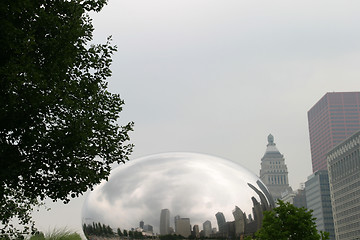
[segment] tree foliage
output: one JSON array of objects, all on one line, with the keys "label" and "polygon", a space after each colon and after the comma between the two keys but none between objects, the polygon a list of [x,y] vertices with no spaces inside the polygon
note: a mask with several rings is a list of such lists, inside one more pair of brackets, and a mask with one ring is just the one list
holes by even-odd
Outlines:
[{"label": "tree foliage", "polygon": [[78,196],[108,176],[111,164],[125,162],[132,150],[132,145],[127,143],[129,139],[128,132],[132,130],[132,122],[121,126],[117,123],[124,102],[119,95],[108,92],[106,79],[111,76],[110,64],[112,55],[117,48],[111,45],[110,39],[104,44],[90,45],[94,28],[88,15],[89,11],[99,11],[106,4],[106,0],[1,0],[0,5],[0,178],[0,216],[3,233],[7,231],[11,233],[11,219],[16,218],[23,224],[28,224],[31,219],[29,214],[34,206],[46,198],[68,202],[70,198]]},{"label": "tree foliage", "polygon": [[[91,224],[87,224],[89,225],[83,224],[83,231],[86,237],[89,238],[89,236],[97,236],[108,237],[110,238],[115,236],[115,234],[110,226],[108,225],[103,224],[99,223],[94,223],[94,222]],[[119,228],[118,231],[120,230]]]},{"label": "tree foliage", "polygon": [[291,204],[278,201],[279,206],[275,208],[271,211],[267,211],[264,213],[264,217],[261,229],[256,233],[256,239],[263,240],[273,239],[282,240],[317,240],[321,239],[323,240],[328,239],[328,234],[323,234],[325,233],[318,234],[316,227],[315,220],[312,215],[312,210],[308,210],[304,208],[298,208]]}]

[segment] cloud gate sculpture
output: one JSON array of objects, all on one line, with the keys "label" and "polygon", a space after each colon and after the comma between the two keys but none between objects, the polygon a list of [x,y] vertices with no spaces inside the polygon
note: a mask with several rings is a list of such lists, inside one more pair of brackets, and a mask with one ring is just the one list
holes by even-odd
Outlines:
[{"label": "cloud gate sculpture", "polygon": [[172,234],[181,235],[185,237],[236,237],[252,234],[261,226],[263,211],[271,209],[275,204],[267,189],[257,176],[238,164],[221,158],[202,154],[188,153],[163,153],[133,160],[113,170],[107,182],[103,182],[94,189],[87,197],[84,203],[82,217],[84,232],[89,239],[94,239],[98,236],[140,236],[136,234],[152,236]]}]

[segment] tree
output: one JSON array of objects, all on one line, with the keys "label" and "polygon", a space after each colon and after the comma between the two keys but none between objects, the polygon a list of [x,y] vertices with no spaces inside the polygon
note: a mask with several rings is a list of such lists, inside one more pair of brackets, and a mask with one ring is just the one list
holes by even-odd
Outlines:
[{"label": "tree", "polygon": [[117,228],[117,233],[119,237],[123,236],[122,232],[121,232],[120,228]]},{"label": "tree", "polygon": [[104,44],[90,45],[94,28],[88,13],[92,11],[99,12],[107,0],[1,0],[0,5],[0,177],[0,216],[2,232],[12,234],[15,230],[11,226],[11,220],[15,218],[23,225],[31,223],[31,210],[46,198],[68,202],[70,198],[78,196],[102,180],[107,178],[110,172],[112,163],[123,163],[127,161],[133,146],[127,142],[129,138],[128,132],[132,130],[133,123],[128,123],[121,127],[117,122],[124,102],[119,95],[108,92],[106,79],[111,76],[110,64],[112,54],[116,51],[116,47],[111,45],[110,39]]},{"label": "tree", "polygon": [[271,211],[267,211],[264,213],[264,217],[261,229],[256,233],[256,239],[263,240],[273,239],[282,240],[316,240],[323,239],[321,240],[329,239],[327,234],[321,233],[321,236],[318,234],[314,220],[315,220],[312,215],[312,210],[308,210],[304,208],[298,208],[293,205],[289,203],[285,203],[279,200],[278,202],[279,206],[275,208]]}]

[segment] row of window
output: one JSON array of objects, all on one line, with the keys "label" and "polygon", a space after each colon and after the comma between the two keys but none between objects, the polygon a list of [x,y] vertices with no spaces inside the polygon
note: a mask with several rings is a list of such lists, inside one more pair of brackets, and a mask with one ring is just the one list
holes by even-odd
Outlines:
[{"label": "row of window", "polygon": [[286,177],[283,175],[279,176],[273,175],[269,176],[268,177],[268,182],[272,184],[287,184],[286,181]]},{"label": "row of window", "polygon": [[[360,191],[359,194],[355,194],[356,192],[356,191],[354,192],[352,191],[358,187],[360,187],[360,181],[357,181],[352,184],[349,185],[338,191],[334,190],[334,194],[335,203],[338,204],[342,203],[344,201],[350,197],[355,196],[353,195],[360,196]],[[339,198],[338,198],[339,196],[343,196]]]},{"label": "row of window", "polygon": [[359,149],[357,149],[350,154],[346,156],[335,162],[334,161],[332,162],[330,167],[331,177],[331,181],[334,182],[338,179],[347,176],[352,173],[355,172],[359,171],[360,165]]},{"label": "row of window", "polygon": [[359,115],[359,112],[330,112],[331,117],[332,116],[337,115]]},{"label": "row of window", "polygon": [[342,204],[338,204],[335,208],[336,211],[339,212],[344,209],[349,208],[347,207],[351,206],[355,204],[359,204],[360,203],[360,199],[358,198],[354,199],[353,199],[349,201],[345,202]]},{"label": "row of window", "polygon": [[[349,107],[358,107],[360,106],[356,104],[354,105],[355,104],[350,105],[336,104],[333,104],[329,105],[330,110],[332,108],[341,108],[346,107],[344,108]],[[353,101],[356,101],[356,99],[353,99]]]},{"label": "row of window", "polygon": [[355,180],[360,179],[360,172],[353,174],[345,178],[340,179],[337,181],[336,182],[332,181],[333,191],[335,192],[344,187],[345,186],[346,186]]},{"label": "row of window", "polygon": [[[333,124],[330,126],[335,127],[345,127],[345,126],[349,128],[357,127],[360,125],[358,124]],[[333,128],[333,130],[337,129],[338,128]],[[345,130],[345,128],[340,128],[343,129]]]},{"label": "row of window", "polygon": [[359,122],[358,118],[357,120],[351,120],[344,119],[340,120],[332,120],[331,123],[359,123]]},{"label": "row of window", "polygon": [[275,170],[271,170],[265,171],[268,173],[287,173],[285,172],[287,171],[283,170],[273,169]]},{"label": "row of window", "polygon": [[[353,239],[357,239],[355,238],[350,238],[353,237],[359,237],[360,235],[360,221],[350,224],[347,224],[346,226],[339,228],[339,232],[345,232],[347,233],[339,234],[339,239],[344,239],[348,238]],[[354,230],[352,231],[348,231],[352,229]]]},{"label": "row of window", "polygon": [[[355,198],[360,196],[360,189],[359,189],[345,196],[338,199],[335,198],[335,206],[337,206],[344,202],[345,201],[350,198]],[[344,211],[338,212],[336,211],[336,215],[338,219],[342,217],[346,216],[354,212],[355,209],[353,208],[351,208]],[[360,205],[356,206],[359,208],[358,210],[360,211]],[[336,208],[334,209],[336,210]]]},{"label": "row of window", "polygon": [[338,225],[346,224],[352,221],[360,219],[359,218],[359,216],[360,212],[356,214],[351,216],[346,217],[338,221],[337,222]]},{"label": "row of window", "polygon": [[351,111],[358,111],[358,109],[356,108],[345,108],[347,109],[341,108],[330,108],[329,111],[331,112],[336,111],[334,112],[339,112],[339,111],[343,112],[346,111],[344,112]]},{"label": "row of window", "polygon": [[[329,118],[334,119],[344,119],[345,116],[332,116]],[[359,117],[357,116],[346,116],[346,119],[359,119]]]}]

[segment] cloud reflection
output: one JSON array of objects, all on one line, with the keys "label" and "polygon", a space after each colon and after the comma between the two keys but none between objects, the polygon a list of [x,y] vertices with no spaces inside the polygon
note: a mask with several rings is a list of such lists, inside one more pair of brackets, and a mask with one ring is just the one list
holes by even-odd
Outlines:
[{"label": "cloud reflection", "polygon": [[139,227],[140,221],[152,226],[154,233],[160,233],[160,214],[162,209],[169,209],[170,227],[175,230],[174,217],[178,215],[182,218],[189,218],[191,226],[198,225],[201,231],[205,221],[210,221],[213,227],[219,228],[215,213],[222,212],[226,221],[234,221],[233,211],[236,205],[248,217],[254,218],[255,212],[253,208],[257,202],[265,209],[271,207],[273,203],[266,189],[257,176],[241,166],[233,162],[213,156],[191,153],[164,153],[136,159],[118,167],[112,171],[108,181],[100,184],[86,198],[83,209],[83,223],[88,224],[99,222],[109,225],[113,228],[130,229]]}]

